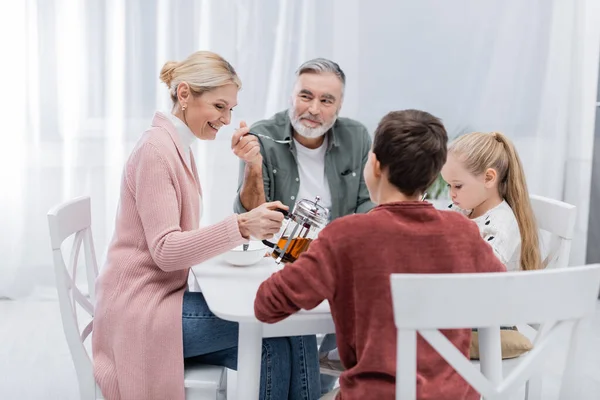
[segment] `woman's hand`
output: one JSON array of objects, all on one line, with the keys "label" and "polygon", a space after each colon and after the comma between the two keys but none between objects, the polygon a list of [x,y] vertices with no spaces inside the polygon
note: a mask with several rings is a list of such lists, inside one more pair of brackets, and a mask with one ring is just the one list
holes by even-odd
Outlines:
[{"label": "woman's hand", "polygon": [[260,152],[260,145],[257,137],[253,135],[248,135],[249,129],[244,121],[241,120],[239,129],[236,129],[232,137],[232,141],[231,148],[236,156],[250,165],[262,165],[262,156]]},{"label": "woman's hand", "polygon": [[274,210],[278,208],[288,211],[288,207],[279,201],[264,203],[251,211],[238,215],[238,224],[241,235],[245,238],[253,237],[260,240],[272,238],[280,230],[284,217],[283,213]]}]

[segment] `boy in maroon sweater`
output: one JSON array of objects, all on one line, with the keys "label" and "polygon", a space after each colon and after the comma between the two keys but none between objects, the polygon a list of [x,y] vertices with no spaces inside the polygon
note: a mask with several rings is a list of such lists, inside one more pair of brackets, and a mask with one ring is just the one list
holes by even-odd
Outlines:
[{"label": "boy in maroon sweater", "polygon": [[[430,203],[418,200],[437,177],[446,159],[447,134],[440,120],[428,113],[415,110],[390,112],[384,117],[375,131],[373,147],[364,171],[365,180],[372,199],[378,206],[367,214],[355,214],[335,220],[319,233],[319,237],[299,259],[273,275],[260,286],[255,303],[255,314],[260,321],[274,323],[301,309],[312,309],[325,299],[329,302],[335,325],[340,358],[346,370],[341,376],[337,400],[393,399],[395,395],[396,337],[391,296],[390,277],[391,273],[461,273],[506,271],[489,246],[482,241],[477,226],[459,213],[436,210]],[[479,395],[419,335],[418,340],[417,395],[419,399],[479,399]],[[468,358],[471,329],[443,331],[449,339]]]}]

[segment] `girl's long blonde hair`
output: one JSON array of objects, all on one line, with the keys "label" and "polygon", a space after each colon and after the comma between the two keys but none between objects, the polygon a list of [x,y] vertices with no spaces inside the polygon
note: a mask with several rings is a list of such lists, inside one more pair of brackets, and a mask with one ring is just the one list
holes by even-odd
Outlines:
[{"label": "girl's long blonde hair", "polygon": [[479,175],[485,172],[489,168],[496,170],[497,174],[499,194],[503,197],[512,209],[516,217],[521,236],[521,268],[525,270],[533,270],[542,268],[537,226],[529,198],[529,194],[524,173],[520,159],[514,146],[508,138],[499,132],[486,133],[474,132],[460,137],[450,144],[448,152],[458,157],[472,174]]}]

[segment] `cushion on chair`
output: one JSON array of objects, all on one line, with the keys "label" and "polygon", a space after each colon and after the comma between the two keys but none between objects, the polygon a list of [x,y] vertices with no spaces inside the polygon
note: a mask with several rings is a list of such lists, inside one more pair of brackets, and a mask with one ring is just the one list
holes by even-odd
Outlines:
[{"label": "cushion on chair", "polygon": [[[502,359],[508,359],[515,358],[533,349],[533,346],[530,340],[515,328],[513,329],[501,329],[501,347]],[[478,332],[473,330],[472,335],[470,349],[470,360],[479,360],[479,347]]]}]

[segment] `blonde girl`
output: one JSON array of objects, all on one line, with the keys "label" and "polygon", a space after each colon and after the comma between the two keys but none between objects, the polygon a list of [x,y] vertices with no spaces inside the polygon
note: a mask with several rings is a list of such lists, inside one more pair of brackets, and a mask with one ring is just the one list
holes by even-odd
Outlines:
[{"label": "blonde girl", "polygon": [[498,132],[486,133],[475,132],[461,136],[449,145],[447,161],[442,170],[442,176],[448,185],[452,203],[449,208],[462,212],[477,224],[484,240],[491,245],[496,255],[506,266],[508,271],[540,269],[541,266],[537,227],[530,201],[525,177],[520,159],[514,146],[506,136]]}]

